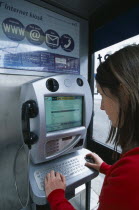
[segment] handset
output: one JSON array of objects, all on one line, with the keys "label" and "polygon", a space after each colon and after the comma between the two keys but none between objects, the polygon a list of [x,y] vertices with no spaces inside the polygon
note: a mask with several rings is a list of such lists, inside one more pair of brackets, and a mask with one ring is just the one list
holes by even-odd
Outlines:
[{"label": "handset", "polygon": [[22,131],[25,144],[27,144],[29,149],[31,149],[31,145],[37,142],[38,138],[38,137],[35,133],[30,131],[30,118],[33,118],[37,116],[38,114],[38,107],[35,101],[33,100],[29,100],[24,103],[23,102],[22,109]]}]

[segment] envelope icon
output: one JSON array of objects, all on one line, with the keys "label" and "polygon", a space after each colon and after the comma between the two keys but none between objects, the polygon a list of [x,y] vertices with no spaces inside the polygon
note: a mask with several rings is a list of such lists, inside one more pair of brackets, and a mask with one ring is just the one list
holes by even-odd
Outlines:
[{"label": "envelope icon", "polygon": [[46,34],[46,42],[48,45],[49,47],[49,45],[54,46],[59,46],[59,37],[54,35],[48,34]]}]

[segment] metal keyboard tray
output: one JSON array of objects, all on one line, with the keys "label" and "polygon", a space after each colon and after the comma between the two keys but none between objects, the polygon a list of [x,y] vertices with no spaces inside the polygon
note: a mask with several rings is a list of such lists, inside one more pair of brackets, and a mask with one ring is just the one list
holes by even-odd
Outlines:
[{"label": "metal keyboard tray", "polygon": [[[68,174],[66,177],[66,192],[69,192],[75,190],[75,188],[79,187],[79,186],[88,182],[92,179],[96,177],[98,174],[99,173],[95,170],[87,168],[89,167],[84,166],[85,162],[85,160],[84,158],[86,154],[90,153],[90,151],[86,149],[81,149],[81,150],[71,153],[67,155],[62,156],[54,160],[44,163],[35,165],[36,164],[31,163],[30,166],[29,176],[31,192],[32,201],[38,205],[45,205],[47,202],[45,194],[45,192],[42,188],[43,186],[36,184],[38,183],[37,178],[36,176],[37,172],[44,171],[44,175],[45,173],[45,171],[53,169],[57,171],[62,172],[60,168],[58,171],[57,165],[68,162],[69,163],[71,162],[72,164],[72,160],[76,159],[79,165],[80,162],[82,172],[79,171],[75,172],[76,168],[74,169],[74,173]],[[62,173],[65,175],[67,174]],[[54,167],[55,165],[55,169]]]}]

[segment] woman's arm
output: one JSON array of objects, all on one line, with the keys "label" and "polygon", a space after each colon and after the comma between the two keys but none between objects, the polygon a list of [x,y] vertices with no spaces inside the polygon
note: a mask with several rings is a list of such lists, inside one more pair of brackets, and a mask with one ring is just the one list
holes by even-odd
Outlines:
[{"label": "woman's arm", "polygon": [[48,173],[45,179],[45,190],[47,199],[51,207],[51,210],[64,210],[62,209],[71,210],[75,210],[75,209],[68,201],[65,197],[65,193],[66,183],[65,177],[61,174],[57,172],[51,171],[52,172]]},{"label": "woman's arm", "polygon": [[52,210],[65,210],[63,209],[70,210],[75,210],[75,209],[68,201],[65,197],[65,191],[61,189],[57,189],[57,190],[52,191],[49,195],[47,199],[50,205],[51,209]]},{"label": "woman's arm", "polygon": [[91,168],[93,168],[101,172],[102,174],[103,172],[106,176],[108,170],[110,169],[111,165],[106,164],[96,153],[90,153],[85,156],[90,156],[94,161],[94,163],[85,162],[87,163],[85,165]]},{"label": "woman's arm", "polygon": [[139,162],[138,160],[130,159],[130,157],[126,157],[128,158],[123,158],[115,163],[110,169],[107,174],[104,181],[101,192],[100,197],[100,204],[98,210],[132,210],[130,209],[138,210],[139,208],[138,195],[139,197],[139,180],[138,176],[139,172],[139,167],[138,169]]},{"label": "woman's arm", "polygon": [[106,164],[108,163],[103,162],[100,167],[100,170],[99,171],[104,174],[106,175],[108,171],[111,167],[111,165]]}]

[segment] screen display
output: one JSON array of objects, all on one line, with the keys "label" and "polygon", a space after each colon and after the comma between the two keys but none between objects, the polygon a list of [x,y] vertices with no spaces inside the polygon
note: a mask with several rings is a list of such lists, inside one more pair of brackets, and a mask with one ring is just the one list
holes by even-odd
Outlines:
[{"label": "screen display", "polygon": [[82,115],[83,117],[83,97],[81,96],[63,96],[59,97],[56,96],[52,97],[46,97],[44,98],[45,106],[46,127],[47,132],[57,131],[60,130],[82,126],[83,119]]}]

